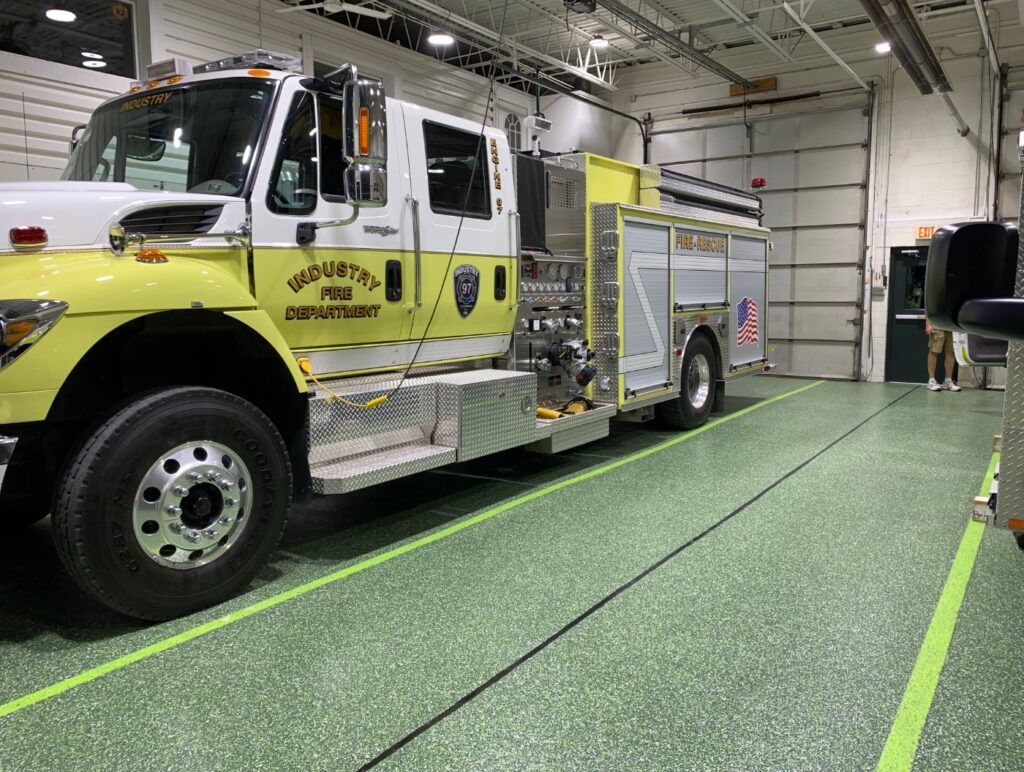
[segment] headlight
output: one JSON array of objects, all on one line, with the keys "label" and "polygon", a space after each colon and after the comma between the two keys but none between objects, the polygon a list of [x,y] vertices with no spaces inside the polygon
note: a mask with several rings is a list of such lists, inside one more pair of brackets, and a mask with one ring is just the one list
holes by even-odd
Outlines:
[{"label": "headlight", "polygon": [[49,330],[58,321],[68,308],[68,304],[60,301],[44,300],[0,300],[0,369],[6,366],[23,353]]}]

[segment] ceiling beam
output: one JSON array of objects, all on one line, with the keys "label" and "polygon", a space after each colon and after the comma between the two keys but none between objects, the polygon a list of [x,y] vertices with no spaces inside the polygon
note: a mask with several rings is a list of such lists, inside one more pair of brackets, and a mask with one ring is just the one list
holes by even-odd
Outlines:
[{"label": "ceiling beam", "polygon": [[716,5],[731,16],[742,27],[746,28],[750,35],[786,62],[793,62],[792,56],[775,42],[773,38],[766,32],[749,16],[736,6],[732,0],[713,0]]},{"label": "ceiling beam", "polygon": [[726,80],[749,89],[754,87],[752,83],[738,74],[715,61],[695,48],[685,43],[660,27],[650,19],[627,6],[617,0],[597,0],[597,4],[621,19],[622,19],[664,45],[670,50]]},{"label": "ceiling beam", "polygon": [[433,18],[443,19],[445,24],[454,25],[479,38],[507,49],[508,53],[519,54],[533,60],[547,64],[573,76],[580,78],[609,91],[617,91],[615,86],[585,70],[558,59],[538,50],[519,43],[510,44],[498,32],[459,15],[448,11],[447,9],[427,0],[389,0],[390,4],[408,7],[431,14]]},{"label": "ceiling beam", "polygon": [[[662,53],[647,42],[611,21],[593,13],[593,18],[611,31],[649,52],[659,59],[680,69],[692,78],[694,74],[676,59]],[[561,25],[565,23],[564,19],[553,13],[532,0],[516,0],[519,4],[529,8],[550,21]],[[574,25],[570,25],[569,29],[581,35],[588,44],[592,34]],[[613,45],[610,48],[616,48],[626,54],[634,53]]]},{"label": "ceiling beam", "polygon": [[787,2],[782,2],[782,8],[822,49],[827,54],[853,79],[866,91],[870,93],[873,89],[815,32],[799,15]]}]

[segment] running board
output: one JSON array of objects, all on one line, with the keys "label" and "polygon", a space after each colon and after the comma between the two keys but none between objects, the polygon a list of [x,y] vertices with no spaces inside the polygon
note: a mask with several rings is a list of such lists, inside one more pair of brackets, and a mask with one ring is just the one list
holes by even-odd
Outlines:
[{"label": "running board", "polygon": [[361,455],[324,463],[311,467],[311,473],[314,493],[321,495],[341,494],[350,492],[450,464],[456,461],[457,452],[455,448],[421,442],[391,447]]}]

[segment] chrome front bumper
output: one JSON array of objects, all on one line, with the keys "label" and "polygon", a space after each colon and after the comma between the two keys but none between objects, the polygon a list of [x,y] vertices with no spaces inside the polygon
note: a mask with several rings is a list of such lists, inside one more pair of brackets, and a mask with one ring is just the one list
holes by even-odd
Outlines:
[{"label": "chrome front bumper", "polygon": [[0,436],[0,489],[2,489],[5,474],[9,463],[13,455],[14,449],[17,443],[17,438]]}]

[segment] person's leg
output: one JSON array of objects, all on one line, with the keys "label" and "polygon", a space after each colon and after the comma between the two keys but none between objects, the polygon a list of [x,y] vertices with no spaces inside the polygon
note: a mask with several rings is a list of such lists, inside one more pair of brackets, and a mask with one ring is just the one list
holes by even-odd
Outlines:
[{"label": "person's leg", "polygon": [[954,392],[962,390],[953,379],[953,375],[955,364],[955,359],[953,347],[952,333],[947,331],[945,334],[944,346],[945,358],[944,362],[945,368],[945,375],[943,384],[943,388]]},{"label": "person's leg", "polygon": [[928,357],[928,375],[930,380],[935,380],[935,374],[938,358],[938,354],[929,350]]},{"label": "person's leg", "polygon": [[942,387],[935,381],[935,373],[939,355],[943,352],[944,340],[943,331],[939,330],[933,330],[928,339],[928,370],[929,380],[927,386],[928,390],[937,391]]}]

